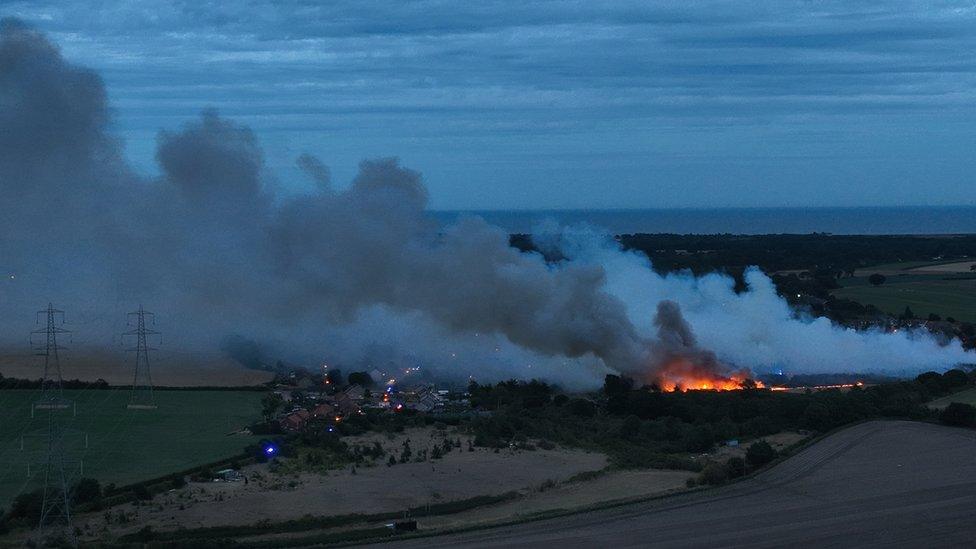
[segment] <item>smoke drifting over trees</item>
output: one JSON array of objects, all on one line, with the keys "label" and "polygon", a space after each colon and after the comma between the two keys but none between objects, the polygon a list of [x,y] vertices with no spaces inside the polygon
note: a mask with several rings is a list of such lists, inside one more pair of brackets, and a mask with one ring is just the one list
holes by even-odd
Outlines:
[{"label": "smoke drifting over trees", "polygon": [[420,175],[392,158],[364,160],[349,187],[336,188],[326,164],[305,153],[296,162],[315,184],[315,192],[298,197],[276,197],[273,177],[266,172],[262,149],[252,131],[209,110],[181,129],[161,131],[157,144],[158,178],[139,177],[126,163],[119,141],[108,131],[109,113],[104,85],[96,73],[68,63],[45,37],[15,20],[4,20],[0,27],[0,259],[4,279],[0,286],[0,327],[5,344],[21,343],[36,309],[51,300],[84,319],[77,335],[90,343],[106,344],[118,330],[122,312],[141,302],[167,320],[168,343],[215,354],[227,336],[239,333],[288,358],[309,361],[326,359],[356,364],[419,364],[454,378],[542,377],[572,385],[589,385],[610,370],[640,375],[669,353],[692,353],[710,363],[816,371],[940,368],[969,358],[956,343],[943,348],[924,336],[849,333],[824,321],[796,320],[761,272],[748,273],[749,291],[736,295],[727,277],[656,276],[645,258],[623,252],[605,235],[559,231],[548,243],[568,259],[555,265],[510,247],[507,233],[473,216],[441,229],[425,213],[428,197]]}]

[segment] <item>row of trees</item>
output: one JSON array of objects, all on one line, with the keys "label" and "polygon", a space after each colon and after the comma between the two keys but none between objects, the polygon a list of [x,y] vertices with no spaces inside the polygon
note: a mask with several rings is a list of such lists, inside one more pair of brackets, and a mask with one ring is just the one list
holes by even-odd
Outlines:
[{"label": "row of trees", "polygon": [[473,384],[470,388],[473,403],[492,411],[492,415],[474,418],[467,425],[479,445],[504,447],[515,437],[521,435],[604,451],[620,466],[644,466],[664,463],[695,468],[694,464],[678,459],[682,454],[707,451],[716,444],[731,439],[753,439],[785,430],[805,430],[823,432],[860,420],[887,417],[919,419],[938,419],[938,414],[925,407],[925,402],[974,383],[974,374],[955,369],[942,374],[928,372],[911,381],[900,381],[846,391],[833,390],[797,394],[755,389],[719,392],[713,391],[665,392],[636,386],[632,380],[609,374],[600,393],[574,397],[556,393],[543,382],[508,381],[491,386]]}]

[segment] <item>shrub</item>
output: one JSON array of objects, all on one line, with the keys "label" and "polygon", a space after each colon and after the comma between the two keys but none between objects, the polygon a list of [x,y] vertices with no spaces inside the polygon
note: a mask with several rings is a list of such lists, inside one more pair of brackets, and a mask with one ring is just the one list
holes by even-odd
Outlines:
[{"label": "shrub", "polygon": [[148,500],[152,497],[148,489],[145,484],[138,484],[133,487],[132,492],[134,496],[137,500]]},{"label": "shrub", "polygon": [[730,457],[726,463],[726,468],[731,479],[738,478],[744,475],[746,471],[746,464],[744,459],[739,457]]},{"label": "shrub", "polygon": [[568,408],[572,414],[581,417],[593,417],[596,412],[596,407],[594,403],[585,399],[575,398],[568,401]]},{"label": "shrub", "polygon": [[949,404],[940,414],[940,421],[947,425],[965,427],[976,425],[976,408],[968,404],[954,402]]},{"label": "shrub", "polygon": [[81,478],[74,486],[72,492],[72,499],[74,503],[79,504],[94,502],[100,499],[102,495],[102,490],[100,484],[96,479],[88,478]]},{"label": "shrub", "polygon": [[730,475],[726,465],[718,463],[709,463],[702,471],[700,475],[700,483],[704,484],[719,485],[726,483],[729,479]]},{"label": "shrub", "polygon": [[751,466],[758,467],[770,462],[776,457],[777,453],[775,449],[770,444],[764,440],[759,440],[750,445],[746,453],[746,459]]},{"label": "shrub", "polygon": [[9,516],[12,518],[23,518],[32,523],[38,521],[40,517],[43,499],[43,493],[39,490],[21,494],[14,499]]}]

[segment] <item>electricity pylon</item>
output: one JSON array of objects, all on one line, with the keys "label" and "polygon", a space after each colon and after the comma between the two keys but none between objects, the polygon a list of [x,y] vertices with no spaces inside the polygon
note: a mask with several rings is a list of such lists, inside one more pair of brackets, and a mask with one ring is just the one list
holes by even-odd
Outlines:
[{"label": "electricity pylon", "polygon": [[135,316],[135,328],[122,334],[124,336],[133,336],[137,339],[135,348],[128,350],[136,353],[131,394],[127,409],[155,409],[149,357],[149,351],[156,350],[148,345],[148,336],[160,333],[146,327],[146,316],[150,317],[154,325],[156,315],[147,311],[140,305],[138,311],[128,313],[128,317],[132,326],[131,318]]},{"label": "electricity pylon", "polygon": [[57,343],[57,335],[69,332],[59,326],[58,318],[60,315],[60,324],[64,324],[64,312],[56,309],[50,303],[45,311],[38,311],[38,316],[44,314],[46,318],[46,327],[41,330],[34,330],[32,334],[45,334],[45,347],[35,347],[44,357],[44,376],[42,380],[40,399],[32,404],[31,414],[33,418],[36,410],[47,410],[48,416],[46,437],[47,447],[44,471],[41,512],[37,530],[40,537],[50,533],[50,528],[61,529],[60,538],[71,545],[75,544],[74,532],[71,526],[70,485],[67,459],[64,443],[65,430],[62,421],[63,411],[69,408],[74,409],[73,404],[64,398],[62,377],[58,351],[64,349]]},{"label": "electricity pylon", "polygon": [[[47,309],[37,312],[37,316],[46,315],[46,328],[32,331],[32,344],[37,354],[44,357],[44,373],[41,384],[41,394],[39,399],[32,404],[31,416],[34,417],[34,410],[41,409],[65,409],[70,407],[71,403],[64,399],[62,375],[58,351],[66,349],[57,343],[57,335],[71,333],[60,326],[64,324],[64,311],[55,309],[50,302]],[[34,343],[33,336],[42,334],[46,337],[43,346]]]}]

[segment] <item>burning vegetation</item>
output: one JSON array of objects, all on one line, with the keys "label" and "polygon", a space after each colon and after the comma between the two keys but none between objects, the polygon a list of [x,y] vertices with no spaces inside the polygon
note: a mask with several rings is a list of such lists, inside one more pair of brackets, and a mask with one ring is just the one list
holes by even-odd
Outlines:
[{"label": "burning vegetation", "polygon": [[653,384],[666,392],[690,390],[717,390],[722,391],[752,388],[764,388],[764,383],[751,379],[751,372],[747,369],[742,369],[723,375],[685,358],[678,358],[669,362],[654,373]]},{"label": "burning vegetation", "polygon": [[653,353],[658,357],[649,377],[649,383],[666,392],[690,390],[733,390],[765,387],[762,383],[752,379],[749,369],[733,369],[720,362],[713,352],[700,348],[690,327],[683,317],[677,303],[670,301],[661,301],[658,306],[654,322],[658,330],[658,340]]}]

